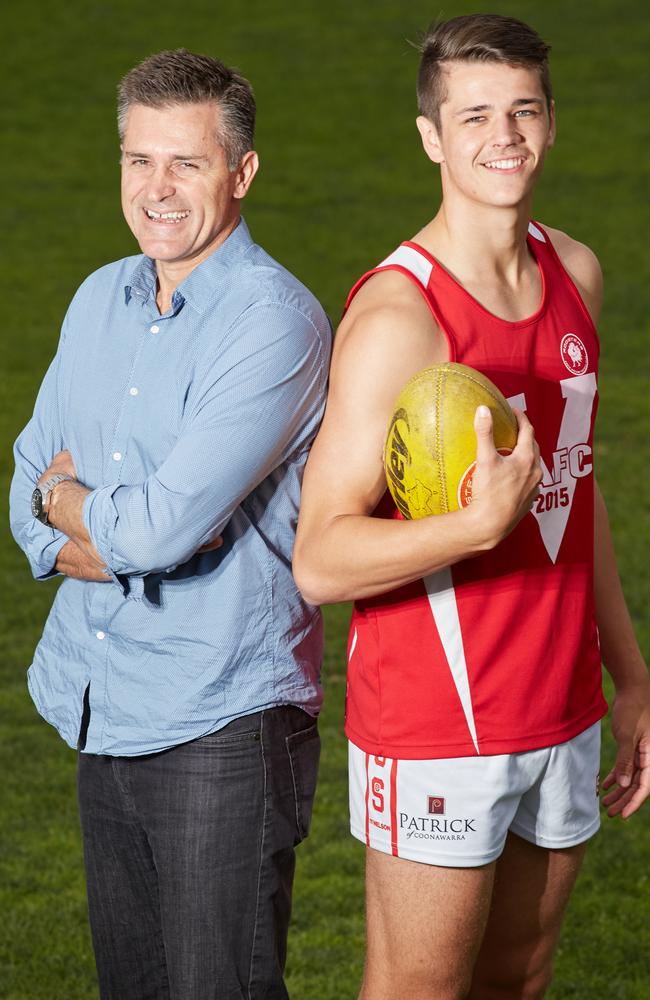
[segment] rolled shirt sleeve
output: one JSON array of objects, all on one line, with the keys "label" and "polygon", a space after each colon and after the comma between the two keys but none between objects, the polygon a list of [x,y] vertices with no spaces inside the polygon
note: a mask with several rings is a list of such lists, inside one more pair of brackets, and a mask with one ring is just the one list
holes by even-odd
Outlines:
[{"label": "rolled shirt sleeve", "polygon": [[43,580],[57,574],[56,563],[59,552],[69,539],[63,533],[36,520],[31,513],[31,496],[37,481],[57,453],[64,448],[62,437],[58,401],[58,379],[61,354],[66,326],[64,322],[59,348],[44,378],[36,400],[33,416],[16,441],[14,447],[15,470],[10,489],[10,525],[14,538],[27,557],[35,580]]},{"label": "rolled shirt sleeve", "polygon": [[319,418],[327,365],[323,353],[322,334],[304,314],[287,304],[263,300],[248,308],[233,324],[193,389],[182,433],[164,463],[140,485],[111,485],[92,491],[84,503],[84,523],[99,554],[114,575],[141,575],[162,571],[187,561],[199,547],[223,531],[237,505],[289,456],[307,446]]}]

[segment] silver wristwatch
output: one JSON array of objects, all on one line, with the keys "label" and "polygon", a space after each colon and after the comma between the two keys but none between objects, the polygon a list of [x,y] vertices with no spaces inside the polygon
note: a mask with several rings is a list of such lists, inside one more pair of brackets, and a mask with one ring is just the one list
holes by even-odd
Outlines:
[{"label": "silver wristwatch", "polygon": [[34,517],[45,525],[49,525],[47,513],[44,507],[49,494],[55,486],[63,481],[68,480],[73,481],[74,477],[64,473],[60,473],[52,476],[39,485],[36,486],[32,494],[31,503],[31,510]]}]

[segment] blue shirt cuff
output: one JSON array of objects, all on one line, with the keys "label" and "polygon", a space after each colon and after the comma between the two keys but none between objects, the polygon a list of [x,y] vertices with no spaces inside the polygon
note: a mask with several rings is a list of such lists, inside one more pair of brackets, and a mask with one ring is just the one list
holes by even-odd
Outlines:
[{"label": "blue shirt cuff", "polygon": [[50,527],[42,525],[51,535],[51,539],[40,547],[39,553],[30,559],[34,577],[38,581],[44,581],[61,575],[56,568],[56,562],[60,551],[69,540],[66,535]]},{"label": "blue shirt cuff", "polygon": [[112,497],[120,485],[113,485],[92,491],[85,498],[82,509],[82,515],[83,523],[95,548],[106,566],[105,574],[123,590],[123,585],[116,573],[116,567],[113,566],[112,539],[118,516]]}]

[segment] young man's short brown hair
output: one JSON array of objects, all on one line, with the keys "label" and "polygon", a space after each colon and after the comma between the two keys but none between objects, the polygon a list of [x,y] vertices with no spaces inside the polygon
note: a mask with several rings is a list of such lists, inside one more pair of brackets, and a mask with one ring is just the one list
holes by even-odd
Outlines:
[{"label": "young man's short brown hair", "polygon": [[217,140],[225,151],[229,169],[234,170],[245,153],[253,148],[256,106],[250,83],[236,71],[211,57],[194,53],[182,48],[160,52],[150,56],[131,70],[121,81],[118,88],[118,131],[122,141],[129,107],[136,104],[159,108],[181,104],[214,102],[219,107],[220,117]]},{"label": "young man's short brown hair", "polygon": [[456,17],[445,22],[434,22],[428,29],[420,46],[421,58],[417,83],[418,111],[440,129],[440,107],[447,98],[444,75],[444,64],[453,61],[497,62],[515,66],[529,67],[538,70],[543,91],[550,109],[552,94],[548,63],[549,47],[533,28],[514,18],[490,14],[474,14]]}]

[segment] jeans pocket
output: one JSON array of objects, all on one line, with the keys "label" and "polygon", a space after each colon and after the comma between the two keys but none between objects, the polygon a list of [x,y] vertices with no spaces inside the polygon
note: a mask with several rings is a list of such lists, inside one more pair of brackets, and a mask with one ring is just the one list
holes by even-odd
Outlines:
[{"label": "jeans pocket", "polygon": [[261,742],[261,714],[260,712],[237,718],[213,732],[197,738],[193,743],[199,747],[219,749],[234,746],[247,745]]},{"label": "jeans pocket", "polygon": [[229,733],[218,730],[216,732],[200,737],[193,742],[207,748],[211,747],[215,748],[244,745],[259,743],[261,739],[259,731],[251,731],[235,733]]},{"label": "jeans pocket", "polygon": [[308,728],[285,737],[291,771],[294,793],[298,836],[297,843],[304,839],[309,833],[320,758],[320,739],[316,722]]}]

